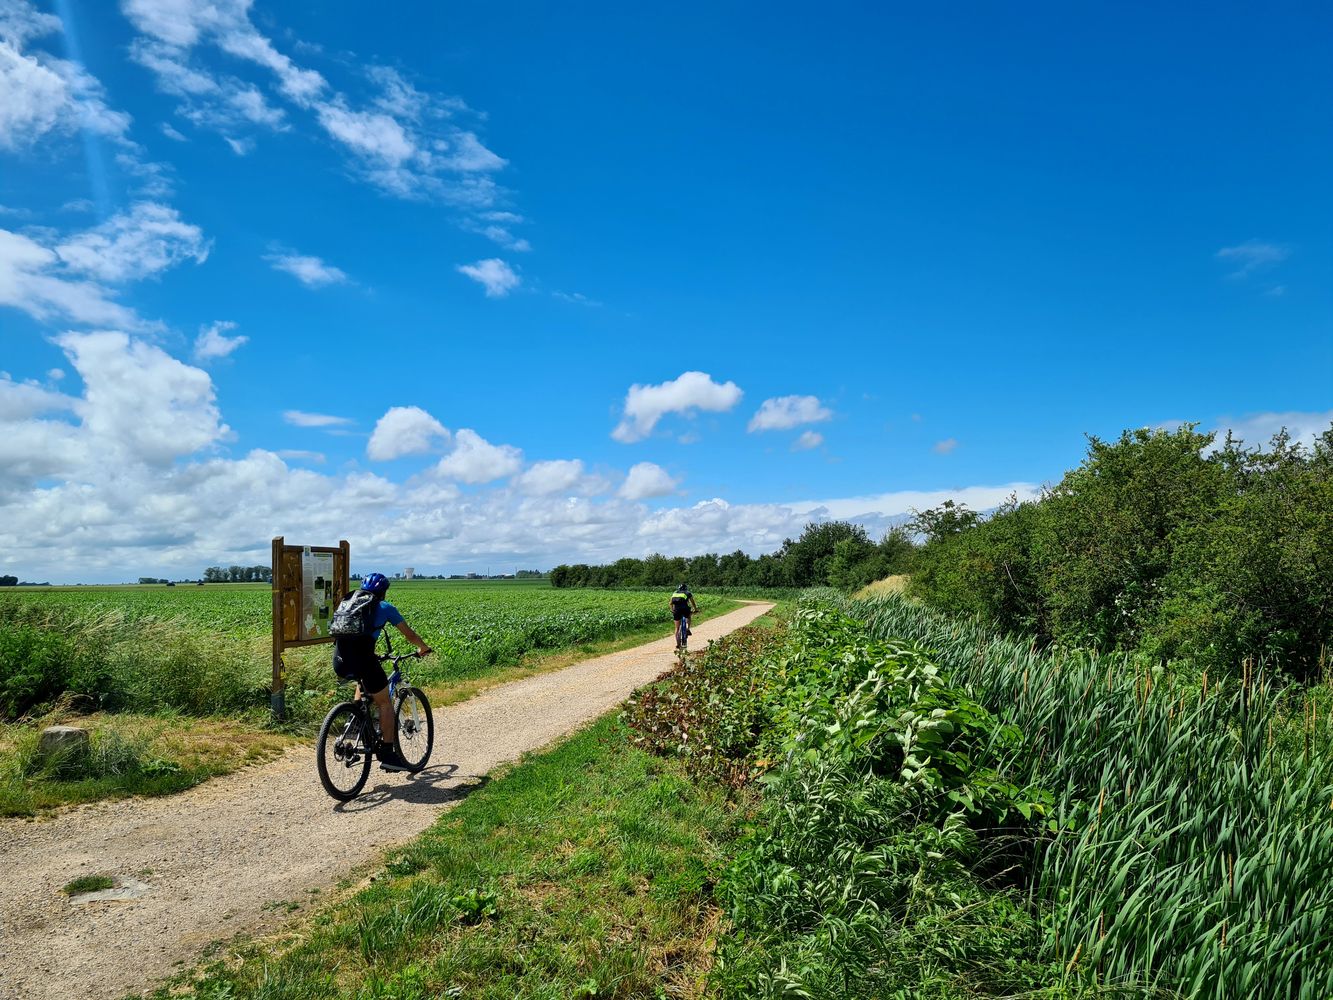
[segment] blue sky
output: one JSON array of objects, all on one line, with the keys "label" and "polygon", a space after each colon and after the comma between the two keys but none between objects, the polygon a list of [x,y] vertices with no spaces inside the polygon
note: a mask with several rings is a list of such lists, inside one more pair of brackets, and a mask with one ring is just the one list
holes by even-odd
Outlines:
[{"label": "blue sky", "polygon": [[88,582],[199,572],[206,564],[263,561],[272,534],[317,544],[348,537],[363,564],[452,571],[664,552],[771,549],[813,517],[855,517],[877,533],[905,511],[956,496],[985,507],[1012,491],[1028,497],[1082,458],[1085,435],[1191,420],[1260,441],[1284,424],[1307,436],[1333,421],[1333,194],[1333,13],[1323,4],[1222,8],[1113,5],[881,9],[880,5],[636,5],[249,3],[240,0],[0,1],[0,570],[30,578]]}]

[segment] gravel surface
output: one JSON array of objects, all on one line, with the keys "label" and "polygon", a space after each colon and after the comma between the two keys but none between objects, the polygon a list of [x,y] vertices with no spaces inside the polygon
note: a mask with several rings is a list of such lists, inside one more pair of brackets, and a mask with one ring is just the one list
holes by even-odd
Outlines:
[{"label": "gravel surface", "polygon": [[[674,663],[673,642],[669,638],[486,690],[469,701],[436,710],[436,739],[430,767],[416,776],[373,771],[362,795],[348,804],[335,804],[318,783],[312,746],[293,748],[276,761],[219,778],[173,797],[115,801],[68,809],[47,820],[0,820],[0,854],[6,885],[0,896],[0,998],[98,1000],[146,990],[198,960],[206,945],[235,935],[273,930],[287,922],[286,902],[311,900],[311,889],[326,890],[359,865],[375,861],[385,848],[414,838],[496,766],[551,743],[612,708]],[[92,874],[115,875],[140,890],[132,899],[71,902],[61,888],[75,877]],[[695,626],[692,643],[701,646],[756,619],[772,606],[756,603]]]}]

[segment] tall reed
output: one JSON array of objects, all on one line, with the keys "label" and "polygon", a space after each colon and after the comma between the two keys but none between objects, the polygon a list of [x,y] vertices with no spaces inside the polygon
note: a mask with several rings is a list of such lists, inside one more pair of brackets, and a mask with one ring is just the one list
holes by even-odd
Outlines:
[{"label": "tall reed", "polygon": [[931,651],[952,682],[1026,735],[1021,755],[1004,763],[1014,778],[1053,790],[1056,799],[1050,832],[1034,862],[1030,895],[1046,926],[1045,957],[1062,965],[1070,982],[1222,1000],[1241,997],[1328,998],[1333,991],[1333,770],[1328,689],[1287,686],[1254,663],[1246,663],[1235,677],[1207,677],[1074,650],[1037,650],[1029,640],[998,635],[978,621],[956,620],[893,594],[861,602],[840,601],[877,636],[908,640]]}]

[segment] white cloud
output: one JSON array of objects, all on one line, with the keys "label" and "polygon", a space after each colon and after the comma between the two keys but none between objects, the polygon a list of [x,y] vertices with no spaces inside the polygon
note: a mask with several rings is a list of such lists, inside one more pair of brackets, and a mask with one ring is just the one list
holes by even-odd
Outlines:
[{"label": "white cloud", "polygon": [[1256,272],[1266,270],[1285,260],[1290,254],[1290,249],[1283,245],[1252,239],[1240,244],[1219,249],[1215,256],[1236,268],[1229,276],[1235,278],[1245,278]]},{"label": "white cloud", "polygon": [[657,385],[632,385],[626,396],[622,420],[612,433],[612,438],[623,443],[633,443],[650,435],[660,419],[668,413],[692,414],[695,410],[717,412],[730,411],[739,401],[744,392],[733,382],[717,383],[706,373],[689,370],[677,378]]},{"label": "white cloud", "polygon": [[112,284],[150,277],[185,260],[201,263],[207,260],[210,248],[199,227],[183,222],[175,209],[156,202],[140,202],[96,227],[76,235],[55,247],[55,251],[69,270]]},{"label": "white cloud", "polygon": [[45,388],[35,382],[16,382],[6,372],[0,372],[0,421],[13,421],[26,419],[47,412],[73,409],[76,404],[76,399]]},{"label": "white cloud", "polygon": [[828,421],[834,414],[814,396],[793,395],[766,399],[747,425],[747,431],[784,430],[805,424]]},{"label": "white cloud", "polygon": [[948,490],[913,490],[835,499],[798,501],[786,505],[798,514],[826,519],[846,519],[869,523],[939,506],[946,500],[951,499],[974,510],[986,510],[996,507],[1014,494],[1020,502],[1039,498],[1041,488],[1036,484],[1017,482],[996,486],[974,486]]},{"label": "white cloud", "polygon": [[1240,418],[1222,417],[1216,423],[1216,444],[1224,441],[1228,430],[1250,448],[1266,447],[1274,435],[1285,427],[1293,441],[1303,443],[1309,448],[1317,437],[1333,425],[1333,410],[1306,412],[1292,411],[1255,413]]},{"label": "white cloud", "polygon": [[824,440],[823,435],[812,430],[806,430],[792,443],[792,451],[798,451],[811,450],[818,447],[823,444]]},{"label": "white cloud", "polygon": [[478,261],[470,265],[459,265],[456,270],[482,285],[487,297],[504,297],[521,283],[521,279],[504,260],[492,258]]},{"label": "white cloud", "polygon": [[115,292],[109,286],[152,277],[184,260],[205,261],[210,247],[198,227],[183,222],[174,208],[154,202],[140,202],[96,227],[61,239],[44,233],[51,246],[35,237],[0,229],[0,304],[18,308],[41,320],[62,319],[85,325],[138,330],[157,328],[157,324],[144,322],[130,309],[114,301]]},{"label": "white cloud", "polygon": [[160,124],[159,128],[164,136],[176,142],[188,142],[188,138],[166,122]]},{"label": "white cloud", "polygon": [[122,140],[130,124],[130,116],[106,107],[102,85],[77,64],[40,51],[24,52],[27,42],[58,32],[62,23],[56,17],[38,12],[25,0],[7,0],[0,14],[0,149],[18,149],[30,146],[49,134],[68,134],[80,130]]},{"label": "white cloud", "polygon": [[603,306],[602,302],[592,299],[580,293],[568,293],[557,290],[552,292],[552,296],[562,301],[597,308]]},{"label": "white cloud", "polygon": [[942,455],[947,455],[953,452],[958,445],[958,441],[951,437],[937,442],[933,446],[933,451]]},{"label": "white cloud", "polygon": [[650,462],[641,462],[632,466],[628,472],[626,480],[618,492],[618,496],[631,500],[638,500],[669,495],[675,491],[679,481],[670,476],[662,467]]},{"label": "white cloud", "polygon": [[424,410],[415,406],[390,408],[378,421],[367,445],[366,453],[370,459],[378,461],[390,460],[409,455],[429,453],[437,447],[437,441],[447,444],[451,434],[439,421]]},{"label": "white cloud", "polygon": [[441,475],[470,484],[487,483],[516,473],[522,466],[522,454],[520,450],[508,445],[494,445],[486,441],[472,429],[459,429],[455,437],[455,449],[437,464],[436,469]]},{"label": "white cloud", "polygon": [[279,457],[285,460],[296,461],[306,461],[318,464],[324,464],[326,461],[326,457],[323,453],[315,451],[295,449],[286,449],[275,452]]},{"label": "white cloud", "polygon": [[[505,563],[548,567],[562,561],[600,562],[658,551],[687,554],[741,549],[752,554],[774,550],[811,520],[852,517],[876,533],[918,509],[956,498],[979,510],[992,507],[1012,492],[1029,499],[1037,490],[1026,484],[821,500],[798,504],[732,504],[721,498],[649,511],[638,499],[667,488],[671,477],[653,467],[631,472],[619,496],[583,496],[590,478],[576,459],[536,463],[519,477],[517,449],[489,445],[473,431],[461,431],[448,468],[466,483],[513,475],[508,484],[465,490],[434,475],[413,475],[404,483],[359,471],[320,472],[320,452],[255,450],[234,459],[217,450],[228,438],[207,373],[170,358],[160,349],[117,333],[61,337],[82,390],[68,396],[43,385],[0,375],[0,546],[11,566],[29,578],[95,582],[154,575],[195,575],[206,565],[262,562],[273,533],[316,542],[348,538],[358,561],[458,570]],[[344,419],[305,413],[297,422],[329,427]]]},{"label": "white cloud", "polygon": [[[360,107],[317,72],[300,66],[255,27],[250,18],[250,0],[122,0],[122,9],[140,34],[131,47],[131,56],[155,75],[159,89],[180,99],[179,112],[197,124],[229,134],[244,123],[268,129],[288,129],[287,113],[269,102],[274,95],[315,122],[322,134],[345,150],[355,172],[379,188],[398,197],[437,199],[479,211],[492,210],[501,193],[486,175],[504,168],[506,161],[485,146],[473,130],[454,120],[464,115],[481,120],[461,99],[421,92],[393,68],[372,65],[364,72],[379,93]],[[213,50],[272,72],[275,95],[266,94],[254,84],[214,72],[203,65],[203,56]],[[514,238],[508,245],[515,249],[525,241]]]},{"label": "white cloud", "polygon": [[268,254],[264,258],[273,268],[291,274],[309,288],[319,288],[346,282],[348,278],[347,274],[339,268],[328,264],[318,257],[291,253]]},{"label": "white cloud", "polygon": [[225,439],[230,433],[216,408],[212,383],[206,372],[182,363],[157,347],[115,331],[83,334],[67,333],[55,339],[84,381],[84,398],[75,409],[100,460],[163,465]]},{"label": "white cloud", "polygon": [[17,308],[40,320],[64,319],[87,325],[103,325],[137,329],[145,325],[133,311],[112,300],[113,292],[100,284],[70,277],[54,250],[18,233],[0,229],[0,304]]},{"label": "white cloud", "polygon": [[247,337],[243,335],[231,337],[225,336],[226,332],[236,328],[236,323],[228,321],[218,321],[201,329],[194,345],[194,357],[200,362],[228,356],[248,341]]},{"label": "white cloud", "polygon": [[354,421],[350,418],[292,410],[288,410],[283,412],[283,418],[286,423],[294,426],[312,428],[319,428],[334,427],[352,424]]},{"label": "white cloud", "polygon": [[580,493],[599,492],[605,488],[605,482],[598,477],[591,477],[586,474],[584,464],[581,460],[549,460],[534,463],[531,467],[514,478],[514,486],[525,494],[539,496]]}]

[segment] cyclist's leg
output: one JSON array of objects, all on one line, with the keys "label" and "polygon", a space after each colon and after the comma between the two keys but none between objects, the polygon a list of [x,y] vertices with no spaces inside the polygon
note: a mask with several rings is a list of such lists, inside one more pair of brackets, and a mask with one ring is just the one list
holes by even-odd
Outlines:
[{"label": "cyclist's leg", "polygon": [[384,688],[372,695],[374,702],[379,713],[381,738],[384,743],[396,745],[397,738],[396,727],[396,717],[390,699],[387,684]]},{"label": "cyclist's leg", "polygon": [[396,744],[396,716],[389,696],[388,681],[383,669],[377,660],[372,658],[367,662],[361,663],[358,678],[360,688],[370,694],[379,713],[381,740],[388,744]]}]

